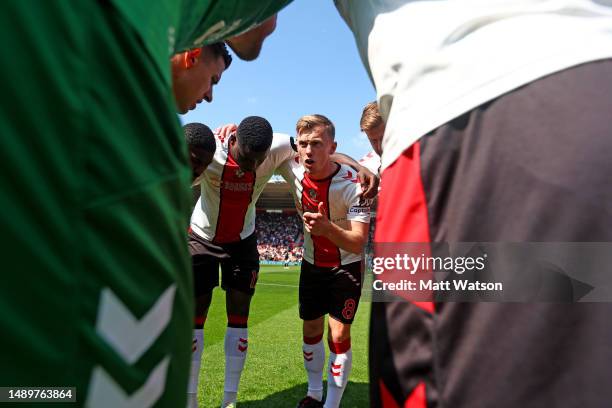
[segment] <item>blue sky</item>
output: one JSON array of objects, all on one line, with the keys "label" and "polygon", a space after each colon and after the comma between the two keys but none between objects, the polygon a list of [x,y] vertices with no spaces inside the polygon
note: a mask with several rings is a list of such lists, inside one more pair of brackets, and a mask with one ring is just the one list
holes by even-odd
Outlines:
[{"label": "blue sky", "polygon": [[229,70],[224,73],[221,82],[214,88],[213,103],[201,103],[196,109],[181,117],[182,123],[201,122],[213,128],[226,123],[237,123],[246,116],[255,115],[262,116],[269,120],[275,132],[295,134],[295,124],[301,115],[315,113],[324,114],[334,122],[339,151],[358,159],[371,150],[368,140],[359,128],[359,121],[363,107],[375,98],[375,92],[359,57],[352,34],[338,13],[331,0],[296,0],[279,13],[277,29],[266,41],[258,59],[247,63],[235,57]]}]

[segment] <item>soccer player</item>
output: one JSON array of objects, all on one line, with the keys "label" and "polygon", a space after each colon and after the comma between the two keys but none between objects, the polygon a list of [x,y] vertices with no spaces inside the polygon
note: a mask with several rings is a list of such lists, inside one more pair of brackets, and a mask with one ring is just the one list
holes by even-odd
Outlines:
[{"label": "soccer player", "polygon": [[200,177],[204,171],[212,161],[216,148],[215,136],[209,127],[200,123],[190,123],[183,126],[183,129],[188,148],[190,166],[192,174],[191,178],[192,192],[193,194],[192,207],[195,205],[201,194],[200,189]]},{"label": "soccer player", "polygon": [[360,121],[360,128],[366,135],[373,149],[373,150],[360,159],[359,163],[367,168],[374,173],[379,174],[380,168],[380,157],[382,154],[382,141],[385,129],[385,124],[378,110],[378,106],[376,101],[374,101],[369,103],[364,107]]},{"label": "soccer player", "polygon": [[[294,157],[293,141],[288,135],[272,133],[272,127],[264,118],[253,116],[244,119],[236,129],[232,124],[222,128],[216,140],[217,145],[213,161],[202,175],[201,182],[202,193],[192,215],[189,248],[192,257],[196,303],[196,313],[194,329],[194,342],[196,350],[193,356],[190,392],[196,392],[204,339],[204,326],[214,287],[219,285],[219,266],[221,266],[221,286],[226,293],[227,328],[225,338],[225,350],[226,358],[224,396],[222,407],[232,406],[236,403],[238,388],[248,349],[248,319],[251,299],[254,293],[259,271],[259,264],[255,228],[255,205],[259,196],[274,173],[278,171],[282,163]],[[361,172],[371,194],[377,190],[377,177],[362,167]],[[358,165],[354,160],[342,155],[337,158]]]},{"label": "soccer player", "polygon": [[185,145],[172,94],[171,55],[235,36],[271,17],[289,1],[184,0],[128,1],[25,2],[10,0],[0,2],[0,33],[6,44],[0,57],[3,106],[0,116],[0,155],[3,164],[0,226],[3,233],[3,282],[0,288],[0,349],[0,385],[77,387],[74,407],[184,407],[190,359],[189,348],[193,310],[191,269],[184,239],[189,202],[189,173]]},{"label": "soccer player", "polygon": [[[298,407],[319,407],[334,408],[339,406],[342,395],[347,385],[352,365],[350,328],[356,313],[361,294],[363,249],[367,240],[370,214],[368,201],[361,196],[361,189],[351,168],[332,161],[331,157],[336,148],[334,124],[327,117],[318,114],[304,116],[296,123],[298,156],[284,164],[282,174],[290,184],[297,208],[304,221],[304,254],[301,268],[299,294],[300,317],[303,321],[303,352],[304,364],[308,377],[308,395],[299,402]],[[322,378],[325,356],[325,350],[322,339],[326,314],[328,316],[328,343],[330,351],[327,392],[325,405],[321,402],[323,397]]]},{"label": "soccer player", "polygon": [[[376,88],[379,109],[386,122],[382,160],[382,187],[377,216],[376,242],[612,242],[612,191],[610,187],[612,140],[610,133],[612,105],[612,4],[608,1],[434,1],[366,1],[335,0],[336,6],[354,34],[360,53]],[[544,407],[609,406],[612,396],[609,380],[612,376],[612,327],[609,323],[612,307],[609,303],[546,304],[478,303],[436,303],[421,298],[416,302],[373,303],[371,319],[370,374],[371,407]]]},{"label": "soccer player", "polygon": [[196,394],[203,342],[203,326],[212,297],[212,289],[219,284],[218,268],[220,264],[222,275],[222,286],[226,293],[226,301],[228,324],[225,339],[226,365],[225,390],[222,407],[231,406],[236,402],[239,380],[244,364],[248,346],[247,323],[251,296],[253,295],[259,268],[259,257],[254,229],[255,202],[277,167],[291,155],[291,144],[288,136],[278,134],[273,137],[272,128],[265,119],[258,117],[248,117],[241,122],[235,133],[228,137],[216,139],[216,152],[212,163],[201,176],[201,196],[192,215],[189,239],[189,247],[192,258],[196,301],[196,315],[194,335],[196,350],[193,357],[190,392]]},{"label": "soccer player", "polygon": [[[256,59],[260,53],[265,39],[275,30],[277,21],[277,15],[275,14],[260,24],[252,28],[248,31],[236,36],[229,38],[226,42],[239,57],[244,60],[249,61]],[[284,3],[288,3],[293,0],[289,0]]]},{"label": "soccer player", "polygon": [[223,71],[228,69],[232,61],[232,59],[227,50],[224,43],[221,42],[182,52],[175,55],[171,58],[173,90],[177,107],[177,111],[182,114],[193,109],[204,100],[209,103],[213,100],[213,86],[220,81]]}]

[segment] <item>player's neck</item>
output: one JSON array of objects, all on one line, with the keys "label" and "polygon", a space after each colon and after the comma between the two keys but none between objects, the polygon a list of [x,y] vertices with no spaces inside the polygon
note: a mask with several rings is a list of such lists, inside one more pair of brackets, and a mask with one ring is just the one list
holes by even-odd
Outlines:
[{"label": "player's neck", "polygon": [[316,172],[310,172],[308,177],[314,180],[323,180],[333,176],[337,171],[340,165],[335,162],[330,160],[327,164],[321,171]]}]

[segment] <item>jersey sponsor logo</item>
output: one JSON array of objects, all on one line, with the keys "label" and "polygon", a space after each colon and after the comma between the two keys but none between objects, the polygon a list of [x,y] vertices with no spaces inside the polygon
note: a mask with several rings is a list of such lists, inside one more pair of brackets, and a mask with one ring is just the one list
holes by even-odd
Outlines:
[{"label": "jersey sponsor logo", "polygon": [[[225,190],[228,190],[234,192],[251,192],[253,189],[253,183],[251,182],[238,182],[226,181],[222,181],[221,184],[221,188]],[[240,177],[244,176],[244,172],[243,174]]]},{"label": "jersey sponsor logo", "polygon": [[219,206],[219,212],[217,218],[217,224],[214,237],[213,242],[218,243],[233,242],[241,240],[240,234],[244,226],[246,216],[251,202],[255,184],[255,172],[244,172],[239,178],[238,175],[239,166],[232,157],[230,152],[228,152],[228,157],[221,174]]},{"label": "jersey sponsor logo", "polygon": [[359,215],[360,214],[369,214],[370,212],[370,208],[368,207],[351,207],[349,210],[349,214]]}]

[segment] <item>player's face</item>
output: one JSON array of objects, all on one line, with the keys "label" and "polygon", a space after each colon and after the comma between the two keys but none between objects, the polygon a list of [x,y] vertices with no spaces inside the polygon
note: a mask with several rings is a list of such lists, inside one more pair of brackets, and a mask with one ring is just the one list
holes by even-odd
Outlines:
[{"label": "player's face", "polygon": [[380,156],[382,155],[382,142],[384,134],[385,128],[385,124],[381,123],[373,129],[365,131],[366,134],[371,144],[374,151]]},{"label": "player's face", "polygon": [[328,133],[327,129],[323,126],[315,126],[314,128],[303,131],[299,134],[297,139],[298,143],[298,152],[300,159],[306,170],[312,177],[319,178],[323,178],[328,176],[327,171],[331,160],[330,155],[334,153],[336,148],[336,144]]},{"label": "player's face", "polygon": [[205,150],[200,147],[191,147],[190,145],[189,150],[190,165],[192,170],[192,181],[201,175],[212,161],[213,157],[213,153],[209,152]]},{"label": "player's face", "polygon": [[264,40],[275,30],[276,26],[277,15],[274,15],[258,26],[240,35],[231,38],[226,42],[241,59],[249,61],[256,59],[259,56]]},{"label": "player's face", "polygon": [[189,62],[194,64],[188,67],[181,64],[173,65],[173,86],[177,107],[179,113],[184,113],[195,108],[200,103],[205,100],[210,103],[213,98],[213,86],[217,84],[220,80],[225,67],[223,57],[214,55],[212,51],[207,47],[203,47],[200,56]]},{"label": "player's face", "polygon": [[269,148],[263,152],[259,152],[251,151],[247,148],[238,144],[236,137],[231,141],[232,151],[232,155],[242,171],[246,172],[249,171],[255,171],[258,166],[265,160],[270,150]]}]

